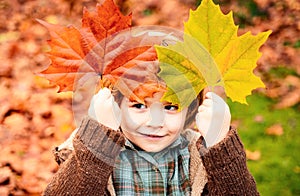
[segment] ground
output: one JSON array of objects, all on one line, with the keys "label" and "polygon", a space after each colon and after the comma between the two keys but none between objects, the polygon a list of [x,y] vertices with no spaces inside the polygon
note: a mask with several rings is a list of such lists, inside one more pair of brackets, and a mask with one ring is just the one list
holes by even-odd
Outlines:
[{"label": "ground", "polygon": [[[80,27],[83,6],[93,10],[97,1],[87,0],[80,1],[74,0],[54,0],[50,2],[46,0],[0,0],[0,7],[0,104],[0,195],[39,195],[58,168],[53,158],[51,150],[67,138],[70,133],[76,126],[74,122],[72,110],[72,93],[56,93],[57,87],[51,85],[37,74],[49,64],[49,60],[45,53],[48,49],[46,41],[49,37],[48,32],[34,19],[40,19],[63,25],[73,24]],[[273,109],[277,110],[281,109],[292,108],[299,112],[300,90],[300,3],[296,0],[258,0],[250,1],[228,0],[220,0],[221,7],[224,13],[233,10],[236,23],[240,26],[239,35],[250,30],[253,34],[270,29],[274,31],[266,44],[261,48],[262,56],[254,73],[261,76],[266,85],[267,89],[259,89],[254,93],[259,93],[273,101]],[[183,22],[187,20],[190,9],[195,9],[200,0],[170,0],[166,1],[152,0],[118,0],[117,3],[124,14],[133,13],[133,25],[165,25],[183,30]],[[280,134],[282,127],[278,126],[270,130],[272,135]],[[248,159],[256,159],[254,153],[248,150]],[[261,116],[256,116],[256,122],[262,121]]]}]

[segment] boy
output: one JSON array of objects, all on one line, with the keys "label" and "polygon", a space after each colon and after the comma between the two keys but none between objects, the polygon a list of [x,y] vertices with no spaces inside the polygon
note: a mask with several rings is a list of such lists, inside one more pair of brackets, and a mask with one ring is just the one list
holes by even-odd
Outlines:
[{"label": "boy", "polygon": [[[113,96],[109,89],[103,88],[92,99],[89,110],[89,116],[83,120],[80,127],[74,133],[73,146],[71,151],[65,149],[65,144],[56,149],[56,155],[59,163],[63,162],[44,192],[44,195],[260,195],[257,191],[255,181],[247,169],[244,149],[236,131],[230,127],[230,112],[226,103],[217,95],[211,92],[206,93],[202,104],[198,107],[202,100],[193,102],[189,107],[178,110],[178,106],[160,101],[163,93],[159,91],[149,98],[145,99],[143,103],[125,97]],[[187,128],[191,123],[192,119],[196,119],[196,124],[199,132]]]}]

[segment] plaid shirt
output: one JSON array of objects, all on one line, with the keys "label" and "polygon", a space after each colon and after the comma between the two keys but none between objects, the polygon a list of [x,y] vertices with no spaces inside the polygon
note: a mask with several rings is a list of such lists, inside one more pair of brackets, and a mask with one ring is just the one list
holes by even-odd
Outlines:
[{"label": "plaid shirt", "polygon": [[116,161],[113,173],[113,181],[116,195],[141,195],[145,196],[160,195],[171,195],[175,196],[190,195],[191,188],[189,180],[189,161],[190,155],[188,149],[188,141],[181,135],[171,146],[157,153],[151,153],[137,150],[127,139],[125,145]]}]

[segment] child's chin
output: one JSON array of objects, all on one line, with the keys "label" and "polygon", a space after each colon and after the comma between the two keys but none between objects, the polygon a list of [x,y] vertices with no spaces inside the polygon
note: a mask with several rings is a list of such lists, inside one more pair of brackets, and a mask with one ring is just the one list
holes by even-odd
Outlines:
[{"label": "child's chin", "polygon": [[144,151],[153,153],[162,151],[163,150],[168,146],[156,146],[154,147],[148,147],[142,148]]}]

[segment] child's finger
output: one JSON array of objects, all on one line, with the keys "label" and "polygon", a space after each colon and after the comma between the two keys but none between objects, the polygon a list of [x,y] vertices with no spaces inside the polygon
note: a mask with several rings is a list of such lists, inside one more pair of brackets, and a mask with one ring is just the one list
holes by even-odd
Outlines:
[{"label": "child's finger", "polygon": [[102,102],[110,98],[111,94],[110,90],[109,89],[105,87],[105,88],[99,90],[99,92],[95,95],[95,99],[99,101],[100,102]]},{"label": "child's finger", "polygon": [[222,99],[224,98],[222,98],[218,95],[212,92],[211,93],[212,100],[215,104],[219,104],[217,105],[221,104],[225,104],[225,101]]},{"label": "child's finger", "polygon": [[211,98],[207,98],[205,99],[204,99],[203,103],[201,105],[208,107],[211,107],[213,103],[213,100]]},{"label": "child's finger", "polygon": [[210,87],[206,87],[205,89],[204,87],[203,94],[204,95],[205,95],[212,90],[210,90],[211,88]]},{"label": "child's finger", "polygon": [[205,96],[206,99],[212,99],[213,97],[213,92],[210,91],[206,93]]},{"label": "child's finger", "polygon": [[206,107],[202,105],[198,107],[198,112],[202,112],[206,110]]},{"label": "child's finger", "polygon": [[205,95],[206,99],[204,100],[211,100],[212,102],[212,104],[216,104],[216,106],[220,104],[224,104],[225,102],[220,96],[213,92],[209,92]]}]

